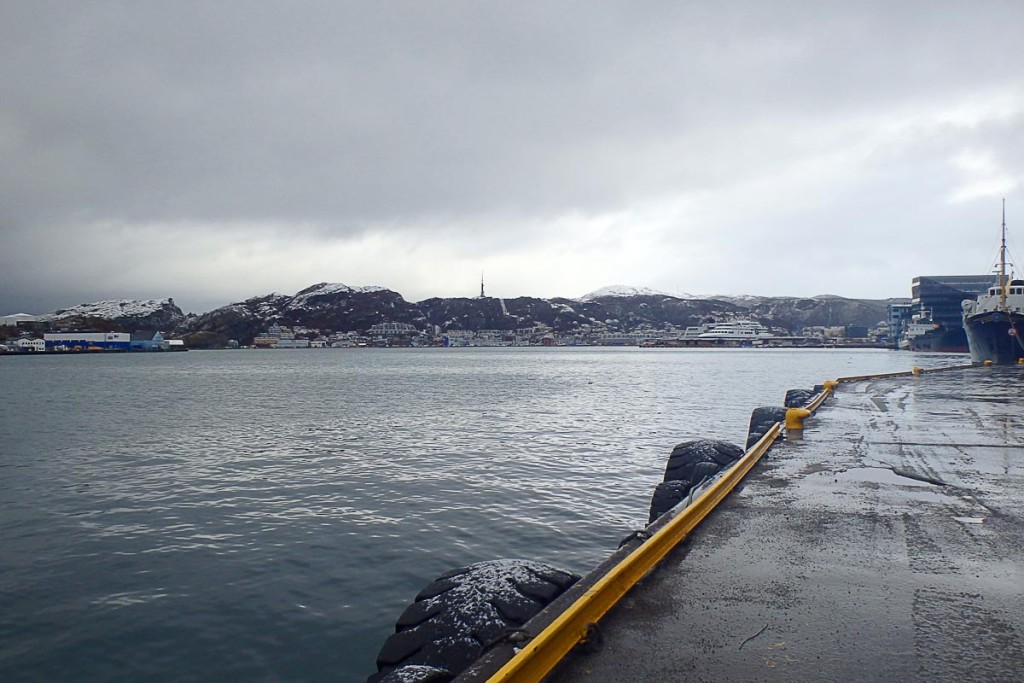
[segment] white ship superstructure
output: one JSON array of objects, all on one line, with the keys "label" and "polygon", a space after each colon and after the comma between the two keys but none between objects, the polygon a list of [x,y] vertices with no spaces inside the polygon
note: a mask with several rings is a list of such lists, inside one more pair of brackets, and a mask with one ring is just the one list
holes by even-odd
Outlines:
[{"label": "white ship superstructure", "polygon": [[934,332],[940,327],[932,321],[931,313],[926,311],[922,313],[914,314],[906,327],[903,335],[898,344],[899,348],[905,350],[915,350],[915,341],[918,339]]},{"label": "white ship superstructure", "polygon": [[698,335],[698,340],[712,341],[716,340],[733,341],[752,341],[769,339],[773,336],[765,326],[757,322],[749,320],[737,320],[714,324],[705,332]]}]

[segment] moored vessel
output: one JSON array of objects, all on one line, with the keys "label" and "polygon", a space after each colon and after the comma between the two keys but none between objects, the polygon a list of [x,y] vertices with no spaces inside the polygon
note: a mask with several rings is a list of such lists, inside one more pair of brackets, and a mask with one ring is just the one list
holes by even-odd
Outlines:
[{"label": "moored vessel", "polygon": [[913,316],[898,344],[898,349],[921,352],[968,353],[968,346],[963,327],[951,327],[935,321],[929,311]]},{"label": "moored vessel", "polygon": [[1005,204],[1004,200],[1000,251],[997,284],[973,300],[964,300],[962,304],[964,325],[973,362],[991,361],[996,364],[1016,363],[1024,357],[1024,341],[1022,335],[1024,325],[1024,281],[1007,276]]},{"label": "moored vessel", "polygon": [[736,321],[723,322],[712,325],[707,331],[698,334],[697,339],[699,343],[721,344],[725,343],[742,344],[762,344],[766,340],[771,339],[773,336],[765,326],[755,321],[749,320],[734,320]]}]

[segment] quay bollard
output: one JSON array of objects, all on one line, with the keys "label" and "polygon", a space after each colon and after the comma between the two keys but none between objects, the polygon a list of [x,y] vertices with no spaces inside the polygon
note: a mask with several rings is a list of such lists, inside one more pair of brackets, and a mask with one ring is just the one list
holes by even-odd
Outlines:
[{"label": "quay bollard", "polygon": [[811,411],[804,408],[790,408],[786,410],[785,419],[785,427],[787,431],[799,431],[804,429],[803,421],[812,414]]}]

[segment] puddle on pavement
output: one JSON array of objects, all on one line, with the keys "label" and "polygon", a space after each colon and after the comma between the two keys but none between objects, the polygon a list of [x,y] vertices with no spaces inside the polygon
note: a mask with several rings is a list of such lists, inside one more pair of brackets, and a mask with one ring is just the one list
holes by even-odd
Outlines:
[{"label": "puddle on pavement", "polygon": [[841,481],[848,481],[865,482],[934,489],[938,486],[933,483],[899,475],[887,468],[865,467],[853,468],[836,474],[835,478]]},{"label": "puddle on pavement", "polygon": [[977,517],[953,517],[954,520],[965,524],[983,524],[985,518]]}]

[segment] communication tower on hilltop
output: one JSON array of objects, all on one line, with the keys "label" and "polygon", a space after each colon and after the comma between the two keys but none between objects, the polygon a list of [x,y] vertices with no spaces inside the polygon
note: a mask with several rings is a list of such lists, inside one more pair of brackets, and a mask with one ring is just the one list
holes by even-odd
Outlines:
[{"label": "communication tower on hilltop", "polygon": [[484,282],[483,271],[481,273],[480,294],[480,298],[485,298]]}]

